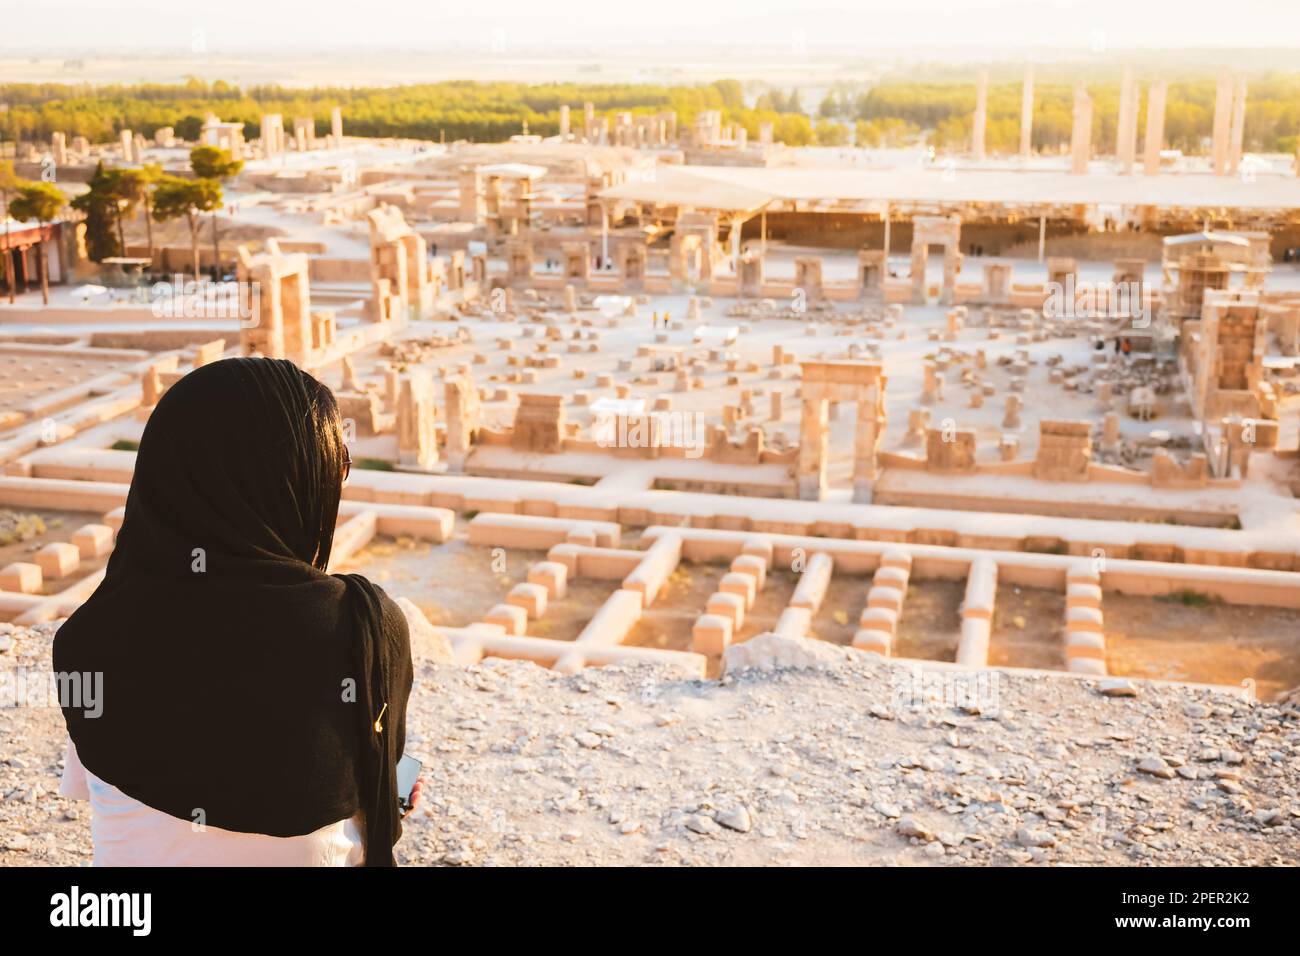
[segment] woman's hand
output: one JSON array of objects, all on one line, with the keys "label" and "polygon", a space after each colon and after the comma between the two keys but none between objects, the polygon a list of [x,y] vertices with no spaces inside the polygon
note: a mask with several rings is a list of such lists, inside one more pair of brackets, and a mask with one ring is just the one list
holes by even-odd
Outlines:
[{"label": "woman's hand", "polygon": [[403,813],[402,818],[404,819],[408,816],[415,810],[419,803],[423,784],[422,778],[416,780],[410,795],[409,809]]}]

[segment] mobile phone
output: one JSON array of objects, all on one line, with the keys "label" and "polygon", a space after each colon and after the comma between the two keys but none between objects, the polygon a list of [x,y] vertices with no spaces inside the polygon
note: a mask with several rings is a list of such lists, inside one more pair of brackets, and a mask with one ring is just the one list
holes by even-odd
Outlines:
[{"label": "mobile phone", "polygon": [[403,754],[396,768],[397,788],[399,806],[403,813],[411,811],[411,795],[423,765],[420,761],[408,754]]}]

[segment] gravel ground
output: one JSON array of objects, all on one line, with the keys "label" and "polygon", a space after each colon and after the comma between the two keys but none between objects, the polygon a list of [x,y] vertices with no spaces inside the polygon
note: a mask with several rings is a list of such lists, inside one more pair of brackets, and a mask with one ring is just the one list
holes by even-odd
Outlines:
[{"label": "gravel ground", "polygon": [[[652,665],[594,669],[566,677],[523,662],[493,661],[467,668],[418,660],[407,749],[425,761],[426,802],[407,823],[397,858],[404,864],[515,865],[618,864],[1110,864],[1295,864],[1300,861],[1300,710],[1295,703],[1260,704],[1191,687],[984,672],[977,690],[954,698],[971,672],[929,671],[921,682],[909,667],[817,642],[788,642],[765,635],[732,649],[722,681],[684,681]],[[0,865],[86,864],[90,858],[88,807],[56,795],[65,739],[60,713],[50,708],[5,708],[0,717]],[[55,623],[28,630],[0,624],[0,666],[48,667]]]}]

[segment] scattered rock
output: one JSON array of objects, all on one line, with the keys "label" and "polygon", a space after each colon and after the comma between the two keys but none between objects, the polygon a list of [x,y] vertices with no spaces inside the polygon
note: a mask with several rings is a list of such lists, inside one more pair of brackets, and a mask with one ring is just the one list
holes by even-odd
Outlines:
[{"label": "scattered rock", "polygon": [[904,837],[915,838],[926,841],[932,841],[936,839],[935,834],[912,818],[906,817],[899,820],[895,827],[897,832]]},{"label": "scattered rock", "polygon": [[715,818],[717,823],[726,828],[743,833],[750,832],[752,825],[751,814],[744,805],[738,804],[722,810],[717,813]]},{"label": "scattered rock", "polygon": [[1016,831],[1016,841],[1020,846],[1032,848],[1044,848],[1054,846],[1056,842],[1055,838],[1046,831],[1027,828],[1022,828]]},{"label": "scattered rock", "polygon": [[1098,684],[1098,693],[1108,697],[1125,697],[1129,698],[1138,696],[1138,688],[1132,681],[1121,678],[1109,678],[1101,680]]},{"label": "scattered rock", "polygon": [[1136,768],[1143,773],[1163,779],[1172,779],[1175,775],[1175,771],[1160,755],[1152,754],[1140,759]]},{"label": "scattered rock", "polygon": [[710,817],[703,814],[694,814],[687,818],[685,825],[689,830],[702,835],[715,835],[720,833],[721,829],[717,823]]}]

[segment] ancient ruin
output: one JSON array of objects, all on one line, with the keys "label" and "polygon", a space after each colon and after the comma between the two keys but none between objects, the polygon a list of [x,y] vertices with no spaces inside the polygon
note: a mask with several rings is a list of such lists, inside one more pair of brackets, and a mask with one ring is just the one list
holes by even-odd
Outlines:
[{"label": "ancient ruin", "polygon": [[[1226,72],[1218,84],[1209,154],[1169,176],[1165,114],[1176,88],[1147,69],[1123,71],[1117,125],[1093,135],[1102,94],[1081,79],[1063,108],[1073,129],[1068,150],[1040,155],[1031,136],[1044,80],[1029,66],[1016,99],[1022,123],[1006,156],[994,144],[988,70],[970,86],[969,141],[928,164],[861,147],[789,149],[708,109],[692,116],[563,106],[553,135],[524,132],[499,142],[367,140],[339,107],[312,117],[267,112],[256,124],[205,118],[198,139],[246,160],[225,194],[242,232],[203,252],[219,279],[188,288],[189,249],[131,234],[118,264],[92,265],[75,243],[76,220],[16,223],[3,239],[17,301],[0,300],[0,507],[44,520],[29,549],[7,548],[0,570],[0,617],[23,628],[64,619],[97,585],[119,528],[142,429],[162,393],[192,369],[233,354],[287,358],[321,378],[337,395],[353,462],[333,551],[334,567],[374,574],[460,666],[506,657],[566,673],[648,661],[701,681],[766,652],[899,660],[938,675],[997,673],[1079,689],[1103,679],[1162,682],[1273,701],[1300,683],[1300,274],[1292,261],[1300,183],[1289,171],[1245,176],[1246,80]],[[175,163],[171,149],[123,131],[109,143],[82,143],[62,134],[50,144],[60,168]],[[31,276],[45,244],[52,301],[44,306]],[[132,280],[108,293],[84,291],[115,269]]]}]

